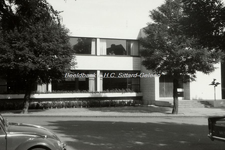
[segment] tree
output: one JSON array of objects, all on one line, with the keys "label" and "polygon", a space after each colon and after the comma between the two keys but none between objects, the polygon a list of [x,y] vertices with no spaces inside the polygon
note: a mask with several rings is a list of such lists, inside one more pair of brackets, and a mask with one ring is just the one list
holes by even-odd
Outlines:
[{"label": "tree", "polygon": [[218,50],[225,50],[225,14],[225,9],[224,5],[221,0],[182,0],[183,4],[184,3],[183,7],[183,11],[185,15],[182,22],[183,30],[185,31],[186,35],[194,37],[198,40],[199,44],[200,44],[205,47]]},{"label": "tree", "polygon": [[0,68],[1,76],[6,78],[10,76],[10,80],[19,80],[24,83],[26,88],[25,91],[23,113],[27,113],[31,98],[30,98],[33,87],[36,83],[48,83],[52,79],[60,79],[64,73],[68,70],[72,64],[73,51],[69,43],[68,30],[60,24],[59,12],[55,11],[50,4],[47,3],[46,0],[1,0],[0,3]]},{"label": "tree", "polygon": [[178,94],[177,89],[179,80],[182,80],[184,82],[188,82],[193,80],[197,77],[195,75],[197,71],[200,71],[207,74],[211,72],[215,69],[214,65],[220,61],[221,56],[221,52],[213,49],[209,49],[201,46],[195,38],[190,36],[187,36],[184,31],[181,23],[184,16],[182,6],[183,8],[183,4],[181,0],[166,0],[165,3],[156,9],[150,12],[150,16],[154,23],[149,23],[147,27],[144,29],[145,37],[140,39],[142,46],[143,47],[141,53],[144,59],[142,63],[146,68],[151,70],[156,73],[170,76],[173,80],[173,98],[174,102],[172,114],[178,114]]},{"label": "tree", "polygon": [[[183,24],[185,33],[189,36],[195,37],[203,47],[212,48],[210,49],[220,50],[224,52],[225,54],[225,17],[225,13],[224,0],[183,0],[184,5],[183,9],[184,9],[185,16],[182,23]],[[225,91],[223,87],[224,87],[225,83],[224,77],[225,73],[225,64],[223,59],[221,62],[221,73],[222,79],[221,83],[222,89],[222,97],[225,97]]]}]

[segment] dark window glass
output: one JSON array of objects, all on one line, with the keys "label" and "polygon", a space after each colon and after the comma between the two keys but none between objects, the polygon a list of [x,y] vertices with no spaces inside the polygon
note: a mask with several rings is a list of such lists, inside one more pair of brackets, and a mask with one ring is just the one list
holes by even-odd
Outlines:
[{"label": "dark window glass", "polygon": [[0,93],[7,93],[7,81],[3,79],[0,78]]},{"label": "dark window glass", "polygon": [[103,55],[123,55],[134,56],[138,56],[139,54],[139,46],[138,41],[132,40],[124,40],[108,39],[100,39],[100,54]]},{"label": "dark window glass", "polygon": [[127,40],[127,44],[126,42],[127,46],[127,49],[128,55],[133,56],[139,56],[139,45],[138,41],[132,40]]},{"label": "dark window glass", "polygon": [[[17,80],[14,78],[13,78],[9,75],[8,74],[7,81],[7,93],[18,94],[24,94],[26,90],[26,82],[23,80]],[[35,84],[31,87],[31,91],[36,91],[37,89],[37,85]],[[4,87],[5,89],[5,86]]]},{"label": "dark window glass", "polygon": [[127,55],[126,46],[126,40],[122,40],[106,39],[101,39],[100,42],[100,51],[101,55]]},{"label": "dark window glass", "polygon": [[76,54],[86,54],[95,55],[96,53],[96,39],[92,38],[70,38],[70,42],[73,49]]},{"label": "dark window glass", "polygon": [[83,90],[88,91],[88,79],[87,79],[80,81],[79,82],[79,78],[75,78],[77,79],[74,79],[74,81],[64,81],[66,80],[62,81],[58,82],[59,81],[53,81],[52,84],[52,90],[55,91],[85,91]]},{"label": "dark window glass", "polygon": [[139,92],[140,90],[140,78],[138,77],[129,77],[129,75],[136,74],[136,73],[139,74],[139,72],[132,71],[128,72],[112,71],[106,71],[104,72],[103,73],[103,90],[117,90],[128,89],[135,92]]},{"label": "dark window glass", "polygon": [[[86,92],[90,91],[89,86],[91,86],[94,92],[95,88],[95,83],[93,83],[90,81],[89,77],[79,76],[81,77],[70,77],[66,76],[64,80],[59,82],[57,81],[53,81],[52,84],[52,90],[55,91],[86,91]],[[87,71],[74,71],[70,73],[71,75],[84,74],[82,75],[94,74],[93,72]],[[93,81],[95,82],[95,80]]]}]

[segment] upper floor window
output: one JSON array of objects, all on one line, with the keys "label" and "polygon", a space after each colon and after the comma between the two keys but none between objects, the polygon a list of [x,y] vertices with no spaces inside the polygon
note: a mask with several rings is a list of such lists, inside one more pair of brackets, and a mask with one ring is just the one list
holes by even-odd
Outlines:
[{"label": "upper floor window", "polygon": [[108,39],[100,39],[100,55],[125,55],[138,56],[139,54],[139,48],[138,41],[132,40],[124,40]]},{"label": "upper floor window", "polygon": [[95,55],[96,53],[96,39],[92,38],[70,38],[70,42],[73,49],[76,54],[84,54]]},{"label": "upper floor window", "polygon": [[138,41],[132,40],[127,40],[127,45],[126,43],[127,47],[128,55],[135,56],[139,56],[139,45]]}]

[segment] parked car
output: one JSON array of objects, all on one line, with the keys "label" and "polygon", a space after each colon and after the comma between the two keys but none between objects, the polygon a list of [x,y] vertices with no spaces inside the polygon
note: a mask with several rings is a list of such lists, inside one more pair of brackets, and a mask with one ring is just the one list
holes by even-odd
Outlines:
[{"label": "parked car", "polygon": [[212,140],[216,140],[225,141],[225,117],[209,117],[208,120],[208,126],[209,132],[208,137]]},{"label": "parked car", "polygon": [[22,123],[16,123],[8,122],[0,113],[0,144],[1,150],[66,150],[66,145],[60,141],[60,140],[54,133],[47,129],[43,127],[35,125]]}]

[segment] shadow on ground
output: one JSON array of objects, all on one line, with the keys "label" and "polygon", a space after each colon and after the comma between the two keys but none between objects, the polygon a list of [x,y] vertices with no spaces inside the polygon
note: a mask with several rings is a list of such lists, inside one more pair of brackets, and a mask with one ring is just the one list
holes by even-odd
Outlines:
[{"label": "shadow on ground", "polygon": [[67,150],[151,150],[216,150],[224,150],[224,143],[215,141],[215,142],[210,141],[207,135],[208,131],[206,125],[197,125],[183,124],[163,122],[164,123],[140,123],[104,121],[50,121],[48,125],[54,127],[54,131],[62,137],[63,137],[65,143],[71,148]]}]

